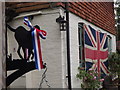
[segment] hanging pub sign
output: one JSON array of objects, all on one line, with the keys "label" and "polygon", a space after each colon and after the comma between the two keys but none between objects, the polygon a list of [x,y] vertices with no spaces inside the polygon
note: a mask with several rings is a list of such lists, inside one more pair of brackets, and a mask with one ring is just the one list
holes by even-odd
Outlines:
[{"label": "hanging pub sign", "polygon": [[[11,53],[9,57],[7,57],[7,65],[6,63],[7,67],[7,71],[12,70],[18,69],[13,73],[11,74],[6,78],[6,86],[8,86],[15,80],[19,77],[32,70],[39,69],[37,70],[45,69],[44,74],[43,72],[41,81],[42,83],[40,83],[40,87],[42,86],[43,81],[45,81],[49,87],[50,87],[47,80],[46,79],[46,75],[47,67],[46,63],[43,63],[42,56],[41,46],[40,41],[40,36],[42,39],[46,39],[47,32],[43,30],[40,30],[40,27],[38,25],[32,26],[31,22],[29,21],[28,17],[24,17],[24,24],[28,26],[30,29],[30,31],[26,30],[23,26],[19,26],[15,29],[11,27],[11,26],[6,23],[7,28],[13,32],[14,32],[14,36],[18,44],[18,48],[17,52],[20,59],[12,59],[12,55]],[[35,61],[29,61],[30,57],[31,57],[31,59],[35,58]],[[23,57],[20,50],[22,49],[23,51]],[[33,51],[34,49],[34,53]]]}]

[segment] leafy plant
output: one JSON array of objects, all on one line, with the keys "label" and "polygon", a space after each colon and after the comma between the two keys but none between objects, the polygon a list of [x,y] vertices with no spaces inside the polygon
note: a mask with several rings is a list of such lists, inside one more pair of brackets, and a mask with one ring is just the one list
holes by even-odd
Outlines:
[{"label": "leafy plant", "polygon": [[115,74],[120,75],[120,54],[116,53],[111,53],[111,55],[109,55],[108,60],[109,64],[109,68],[112,73],[117,73]]},{"label": "leafy plant", "polygon": [[104,79],[100,79],[98,76],[98,73],[95,71],[91,69],[87,71],[84,70],[79,68],[79,70],[78,68],[79,72],[76,76],[77,78],[82,79],[84,83],[81,84],[82,89],[83,88],[86,88],[92,90],[93,90],[100,87],[101,83]]},{"label": "leafy plant", "polygon": [[[117,75],[118,77],[118,86],[119,84],[120,84],[120,54],[118,53],[111,53],[111,55],[109,55],[108,59],[109,65],[109,69],[113,75]],[[119,88],[117,89],[120,89],[120,86],[117,87]]]}]

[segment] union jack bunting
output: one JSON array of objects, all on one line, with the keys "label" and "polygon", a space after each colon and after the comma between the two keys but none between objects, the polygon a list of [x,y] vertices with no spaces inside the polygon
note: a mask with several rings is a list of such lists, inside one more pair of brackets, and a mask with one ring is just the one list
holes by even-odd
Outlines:
[{"label": "union jack bunting", "polygon": [[107,75],[109,72],[107,68],[108,66],[107,67],[108,63],[107,61],[108,55],[108,44],[107,46],[108,40],[107,35],[106,33],[102,33],[99,31],[97,31],[89,25],[84,25],[84,27],[85,33],[84,31],[85,39],[85,46],[84,50],[85,52],[85,56],[86,70],[92,69],[97,71],[99,77],[103,75]]}]

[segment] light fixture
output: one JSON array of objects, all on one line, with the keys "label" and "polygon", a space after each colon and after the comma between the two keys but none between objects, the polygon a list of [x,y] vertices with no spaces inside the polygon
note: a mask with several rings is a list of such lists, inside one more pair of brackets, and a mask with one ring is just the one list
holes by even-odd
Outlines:
[{"label": "light fixture", "polygon": [[62,18],[61,14],[56,20],[56,22],[60,24],[60,31],[66,31],[66,21],[64,19],[64,15]]}]

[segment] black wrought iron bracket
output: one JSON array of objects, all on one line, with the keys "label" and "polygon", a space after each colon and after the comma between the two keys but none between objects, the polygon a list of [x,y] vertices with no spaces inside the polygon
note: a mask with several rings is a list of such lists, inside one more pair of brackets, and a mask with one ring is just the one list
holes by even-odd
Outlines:
[{"label": "black wrought iron bracket", "polygon": [[[13,70],[17,70],[14,72],[8,76],[7,75],[6,81],[6,85],[7,87],[14,81],[21,76],[28,72],[36,69],[35,64],[35,62],[34,61],[28,62],[26,61],[28,60],[16,59],[10,60],[10,58],[7,59],[6,67],[7,65],[6,70],[8,71]],[[46,66],[46,64],[44,64],[44,69]]]}]

